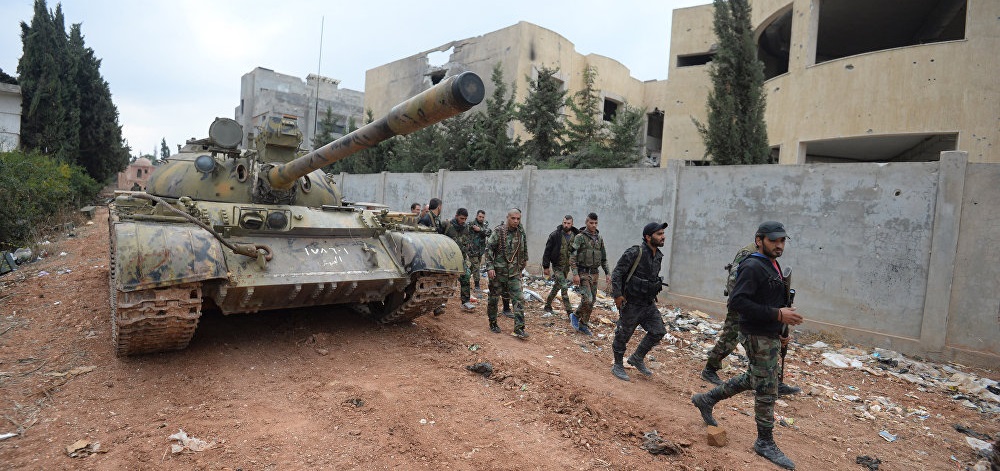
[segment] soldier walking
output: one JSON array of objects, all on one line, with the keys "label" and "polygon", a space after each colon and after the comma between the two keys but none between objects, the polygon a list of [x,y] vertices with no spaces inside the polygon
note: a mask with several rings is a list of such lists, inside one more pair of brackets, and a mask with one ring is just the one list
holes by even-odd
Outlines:
[{"label": "soldier walking", "polygon": [[[706,365],[701,374],[701,379],[716,385],[724,384],[722,380],[716,372],[721,368],[723,359],[733,352],[738,341],[739,331],[739,315],[731,307],[727,306],[727,314],[716,344],[708,354]],[[723,295],[728,297],[734,288],[740,263],[757,250],[756,244],[752,243],[738,250],[732,262],[725,267],[728,272],[727,282]],[[778,395],[783,396],[799,393],[801,389],[779,380],[778,389]]]},{"label": "soldier walking", "polygon": [[755,235],[756,252],[750,255],[740,264],[734,288],[729,297],[728,307],[738,313],[740,328],[749,363],[746,371],[705,393],[692,396],[692,403],[698,408],[705,423],[709,425],[718,425],[713,416],[713,408],[718,402],[750,389],[755,391],[755,418],[758,434],[753,448],[757,454],[786,469],[794,469],[795,465],[777,446],[773,439],[774,417],[774,405],[777,395],[780,353],[783,339],[779,338],[784,325],[800,325],[804,318],[792,307],[784,307],[788,294],[777,259],[783,254],[787,235],[784,227],[780,222],[768,221],[760,225]]},{"label": "soldier walking", "polygon": [[592,212],[587,215],[585,230],[581,231],[573,238],[570,264],[573,275],[573,283],[580,286],[581,292],[581,300],[575,314],[570,313],[570,321],[573,328],[586,335],[593,335],[588,325],[597,292],[599,279],[599,269],[603,269],[606,276],[606,283],[610,285],[610,271],[608,267],[605,246],[597,228],[598,224],[598,215]]},{"label": "soldier walking", "polygon": [[568,294],[568,285],[567,278],[569,274],[570,265],[569,260],[571,255],[573,238],[580,232],[573,224],[573,219],[571,215],[566,215],[561,225],[556,228],[549,236],[546,243],[542,259],[543,272],[545,276],[550,276],[550,264],[553,284],[545,302],[544,311],[549,314],[553,314],[552,302],[561,290],[563,304],[568,316],[572,313],[572,306]]},{"label": "soldier walking", "polygon": [[521,284],[521,273],[528,260],[526,236],[521,224],[521,211],[515,208],[508,211],[505,223],[496,227],[486,242],[485,262],[490,282],[487,311],[490,330],[495,333],[501,332],[497,322],[498,306],[501,294],[509,295],[514,311],[514,328],[513,335],[523,340],[528,338],[525,328],[523,305],[523,296]]},{"label": "soldier walking", "polygon": [[456,213],[455,217],[449,222],[445,230],[444,234],[454,240],[458,245],[463,255],[463,265],[464,273],[459,276],[460,288],[460,292],[462,307],[468,310],[472,310],[476,307],[470,302],[471,295],[469,267],[469,253],[471,249],[473,234],[466,222],[468,218],[468,211],[464,208],[459,208]]},{"label": "soldier walking", "polygon": [[486,212],[481,209],[477,211],[476,217],[470,224],[470,229],[472,232],[472,243],[470,249],[469,256],[470,260],[469,267],[477,295],[481,295],[480,282],[481,274],[482,258],[485,250],[486,242],[492,231],[486,218]]},{"label": "soldier walking", "polygon": [[644,359],[647,353],[660,342],[665,335],[666,331],[661,315],[655,304],[656,297],[664,285],[660,276],[662,253],[658,248],[664,245],[666,223],[658,223],[652,222],[643,227],[643,244],[630,247],[626,250],[618,261],[611,277],[612,295],[619,310],[619,319],[616,326],[612,349],[614,356],[614,364],[611,370],[614,376],[625,381],[630,380],[623,366],[623,360],[627,345],[637,326],[641,325],[646,333],[634,352],[627,361],[648,378],[653,373],[645,366]]}]

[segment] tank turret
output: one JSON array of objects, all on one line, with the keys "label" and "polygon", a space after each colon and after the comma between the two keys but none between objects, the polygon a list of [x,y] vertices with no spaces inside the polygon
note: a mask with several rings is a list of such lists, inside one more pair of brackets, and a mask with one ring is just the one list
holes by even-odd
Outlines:
[{"label": "tank turret", "polygon": [[483,81],[471,72],[453,76],[393,108],[388,115],[302,156],[302,135],[295,116],[265,116],[257,125],[253,149],[240,149],[244,130],[236,121],[220,117],[210,126],[208,138],[189,141],[150,176],[145,192],[122,192],[110,206],[112,329],[117,354],[126,355],[186,348],[196,329],[204,300],[227,315],[314,305],[346,304],[382,323],[403,322],[434,310],[453,296],[458,275],[465,272],[460,248],[448,237],[417,228],[386,211],[343,204],[339,189],[321,168],[397,135],[408,134],[470,109],[484,99]]}]

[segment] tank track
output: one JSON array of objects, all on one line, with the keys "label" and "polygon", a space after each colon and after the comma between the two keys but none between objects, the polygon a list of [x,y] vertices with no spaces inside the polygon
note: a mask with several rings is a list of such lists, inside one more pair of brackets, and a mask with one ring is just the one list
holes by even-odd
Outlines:
[{"label": "tank track", "polygon": [[455,295],[458,274],[441,274],[419,273],[414,275],[414,279],[407,289],[407,296],[403,303],[392,309],[388,309],[386,313],[377,320],[381,323],[388,324],[406,322],[438,308]]},{"label": "tank track", "polygon": [[112,206],[109,210],[109,231],[111,236],[109,270],[109,283],[112,335],[117,357],[182,349],[187,347],[197,327],[201,312],[201,283],[189,283],[163,288],[155,288],[130,292],[121,292],[116,289],[116,281],[114,224],[118,219],[117,209]]}]

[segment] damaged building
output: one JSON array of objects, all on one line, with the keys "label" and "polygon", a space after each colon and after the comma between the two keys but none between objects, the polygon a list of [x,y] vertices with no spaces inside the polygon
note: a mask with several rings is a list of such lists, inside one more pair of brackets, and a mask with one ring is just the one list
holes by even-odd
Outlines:
[{"label": "damaged building", "polygon": [[311,150],[318,123],[324,119],[329,109],[334,122],[334,137],[345,135],[349,122],[353,119],[356,126],[363,124],[363,92],[339,88],[339,80],[310,73],[304,81],[299,77],[278,73],[268,68],[258,67],[243,76],[241,80],[240,105],[235,108],[234,119],[242,125],[244,134],[243,144],[245,148],[261,118],[270,115],[288,115],[297,117],[298,124],[304,135],[302,147]]},{"label": "damaged building", "polygon": [[[984,0],[752,0],[754,35],[765,70],[767,103],[765,119],[775,161],[784,164],[823,162],[913,162],[938,160],[941,151],[967,151],[970,162],[1000,162],[995,146],[1000,144],[1000,93],[996,78],[1000,73],[995,51],[1000,47],[1000,1]],[[592,65],[599,72],[595,84],[604,106],[599,112],[608,120],[622,103],[645,108],[644,145],[648,159],[660,165],[677,158],[693,165],[705,164],[704,146],[691,118],[706,121],[705,103],[711,84],[707,73],[718,45],[712,28],[713,6],[709,4],[673,11],[670,56],[651,60],[669,60],[669,79],[644,81],[633,78],[627,68],[610,57],[576,52],[572,42],[557,33],[525,21],[475,38],[461,39],[367,71],[364,106],[383,116],[393,105],[449,76],[471,70],[488,79],[494,65],[500,62],[506,82],[514,82],[521,102],[529,88],[526,77],[536,77],[539,67],[559,68],[558,79],[569,95],[583,87],[583,69]],[[512,123],[509,133],[524,136],[519,123]],[[487,96],[493,91],[487,79]]]}]

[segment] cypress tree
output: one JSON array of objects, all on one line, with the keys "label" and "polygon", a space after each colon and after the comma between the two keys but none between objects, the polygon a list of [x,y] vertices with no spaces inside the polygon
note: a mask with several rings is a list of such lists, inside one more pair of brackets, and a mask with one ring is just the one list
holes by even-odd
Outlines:
[{"label": "cypress tree", "polygon": [[[73,24],[71,30],[69,43],[71,55],[75,60],[74,88],[78,94],[77,109],[79,114],[78,153],[77,163],[85,168],[90,176],[98,181],[105,181],[128,165],[129,151],[123,144],[121,128],[118,124],[118,111],[112,100],[109,84],[104,80],[99,71],[101,60],[96,57],[93,49],[85,46],[80,24]],[[171,155],[164,138],[161,144],[161,154],[165,151],[165,157]]]},{"label": "cypress tree", "polygon": [[55,15],[49,11],[44,0],[36,0],[34,4],[34,14],[30,25],[21,22],[23,53],[17,68],[22,95],[21,144],[23,148],[38,150],[69,162],[74,162],[80,118],[76,109],[76,92],[71,89],[72,82],[64,79],[67,75],[71,76],[74,72],[68,50],[68,41],[65,34],[61,7],[57,6]]},{"label": "cypress tree", "polygon": [[764,120],[765,102],[763,64],[757,58],[750,17],[751,10],[748,0],[714,0],[714,29],[719,45],[709,68],[709,73],[713,87],[709,94],[707,102],[708,116],[707,124],[695,120],[695,124],[705,143],[707,157],[711,157],[713,164],[723,165],[740,164],[767,164],[770,152]]}]

